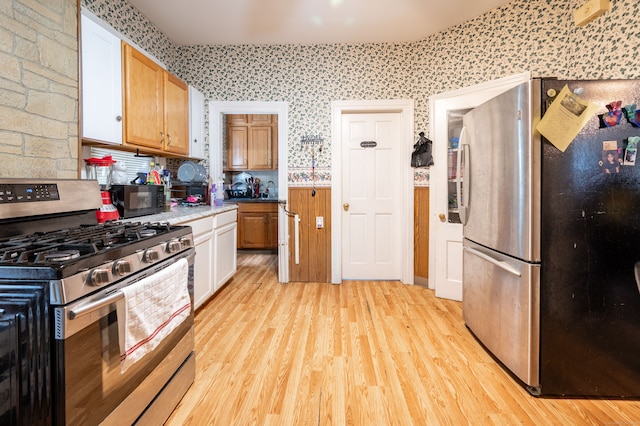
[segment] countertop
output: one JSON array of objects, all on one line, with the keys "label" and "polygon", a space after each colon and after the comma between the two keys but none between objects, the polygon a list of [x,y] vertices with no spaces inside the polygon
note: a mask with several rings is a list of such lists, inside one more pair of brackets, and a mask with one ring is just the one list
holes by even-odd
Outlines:
[{"label": "countertop", "polygon": [[199,206],[195,207],[179,206],[172,207],[170,211],[157,214],[124,219],[120,222],[165,222],[173,225],[199,219],[210,216],[233,210],[237,210],[237,204],[233,203],[226,203],[221,206],[214,207],[208,206]]},{"label": "countertop", "polygon": [[233,198],[229,199],[225,199],[224,204],[238,203],[275,203],[279,202],[277,198]]}]

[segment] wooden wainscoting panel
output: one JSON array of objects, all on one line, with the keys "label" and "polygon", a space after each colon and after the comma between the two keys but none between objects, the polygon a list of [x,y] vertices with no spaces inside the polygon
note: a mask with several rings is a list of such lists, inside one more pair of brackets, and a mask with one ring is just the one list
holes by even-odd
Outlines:
[{"label": "wooden wainscoting panel", "polygon": [[429,191],[430,187],[416,187],[414,191],[414,273],[416,284],[427,285],[429,260]]},{"label": "wooden wainscoting panel", "polygon": [[307,206],[306,201],[307,195],[304,190],[294,189],[290,189],[288,201],[289,205],[288,208],[290,212],[298,214],[301,220],[298,225],[299,245],[298,243],[299,263],[295,263],[295,221],[293,216],[289,216],[289,263],[290,281],[308,281],[309,247],[308,227],[304,224],[308,221]]},{"label": "wooden wainscoting panel", "polygon": [[[290,188],[289,193],[289,211],[298,214],[300,218],[299,229],[299,264],[295,264],[294,228],[295,224],[293,217],[289,217],[289,241],[290,281],[317,282],[330,282],[331,269],[331,188],[318,188],[312,197],[312,188]],[[324,227],[319,230],[316,226],[316,217],[322,217],[324,221]]]}]

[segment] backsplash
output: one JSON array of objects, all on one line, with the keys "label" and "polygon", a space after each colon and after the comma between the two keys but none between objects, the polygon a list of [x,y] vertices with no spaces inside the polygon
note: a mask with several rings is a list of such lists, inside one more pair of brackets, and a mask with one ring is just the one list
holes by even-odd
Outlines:
[{"label": "backsplash", "polygon": [[[192,85],[202,90],[206,98],[222,101],[285,101],[289,103],[289,179],[299,184],[309,183],[310,161],[297,147],[301,136],[313,133],[325,137],[325,148],[316,161],[316,175],[321,178],[320,184],[330,183],[331,153],[331,101],[369,99],[415,99],[415,133],[429,130],[429,97],[439,93],[526,71],[535,76],[556,76],[560,78],[640,78],[640,3],[636,0],[616,0],[606,14],[585,27],[574,27],[573,12],[583,4],[584,0],[515,0],[505,6],[491,11],[475,19],[412,43],[291,45],[175,46],[125,0],[82,0],[83,4],[128,37],[169,65],[170,70]],[[416,185],[428,183],[428,169],[417,169],[415,175]]]}]

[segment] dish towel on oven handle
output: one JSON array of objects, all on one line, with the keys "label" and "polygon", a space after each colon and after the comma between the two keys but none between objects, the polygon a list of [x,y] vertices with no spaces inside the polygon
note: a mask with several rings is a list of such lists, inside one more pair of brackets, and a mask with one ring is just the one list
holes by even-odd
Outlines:
[{"label": "dish towel on oven handle", "polygon": [[121,359],[121,372],[123,373],[133,364],[150,352],[180,324],[190,315],[191,303],[188,291],[188,263],[186,259],[182,259],[158,272],[120,290],[124,293],[124,300],[117,303],[118,328]]}]

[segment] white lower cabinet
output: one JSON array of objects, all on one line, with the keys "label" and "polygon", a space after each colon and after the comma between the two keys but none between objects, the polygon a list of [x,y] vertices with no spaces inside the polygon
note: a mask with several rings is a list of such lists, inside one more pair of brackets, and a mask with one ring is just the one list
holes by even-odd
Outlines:
[{"label": "white lower cabinet", "polygon": [[237,210],[227,212],[214,216],[214,254],[215,258],[214,275],[214,293],[234,275],[237,269]]},{"label": "white lower cabinet", "polygon": [[194,305],[196,309],[203,304],[234,275],[237,269],[237,211],[233,210],[196,220],[180,223],[182,225],[191,226],[194,239],[195,250]]},{"label": "white lower cabinet", "polygon": [[213,217],[208,217],[183,223],[181,225],[191,226],[194,239],[196,254],[195,258],[194,295],[194,307],[197,308],[205,302],[214,293],[213,282],[214,249],[213,228]]}]

